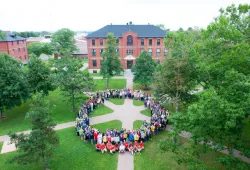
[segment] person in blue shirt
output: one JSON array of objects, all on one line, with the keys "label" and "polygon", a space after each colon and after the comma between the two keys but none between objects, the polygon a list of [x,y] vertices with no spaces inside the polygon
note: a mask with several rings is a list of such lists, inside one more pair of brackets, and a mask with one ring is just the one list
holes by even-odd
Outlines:
[{"label": "person in blue shirt", "polygon": [[130,142],[133,142],[134,140],[134,134],[131,132],[130,131],[129,138]]}]

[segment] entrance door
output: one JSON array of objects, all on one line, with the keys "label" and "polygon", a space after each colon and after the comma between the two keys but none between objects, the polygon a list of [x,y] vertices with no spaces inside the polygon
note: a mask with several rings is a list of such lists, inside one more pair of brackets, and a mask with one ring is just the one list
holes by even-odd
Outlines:
[{"label": "entrance door", "polygon": [[133,60],[128,60],[127,63],[127,69],[131,69],[133,65]]}]

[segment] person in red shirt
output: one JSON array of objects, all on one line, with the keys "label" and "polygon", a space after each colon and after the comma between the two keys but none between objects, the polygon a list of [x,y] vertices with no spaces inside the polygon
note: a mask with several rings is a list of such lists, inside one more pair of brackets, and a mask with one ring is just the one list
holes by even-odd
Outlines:
[{"label": "person in red shirt", "polygon": [[115,151],[115,149],[114,145],[111,144],[110,147],[110,152],[112,155]]},{"label": "person in red shirt", "polygon": [[96,130],[94,133],[94,139],[95,143],[97,143],[98,133]]},{"label": "person in red shirt", "polygon": [[140,149],[143,150],[144,148],[144,144],[142,140],[139,144]]},{"label": "person in red shirt", "polygon": [[131,142],[129,145],[129,148],[128,148],[132,155],[134,155],[134,150],[135,150]]},{"label": "person in red shirt", "polygon": [[101,149],[101,144],[97,143],[96,146],[96,151],[100,151]]},{"label": "person in red shirt", "polygon": [[102,144],[99,144],[101,149],[101,151],[103,154],[106,150],[107,152],[106,146],[103,142]]},{"label": "person in red shirt", "polygon": [[128,150],[128,143],[127,145],[126,141],[124,141],[125,150]]},{"label": "person in red shirt", "polygon": [[115,145],[115,150],[118,151],[119,151],[119,144],[117,142]]}]

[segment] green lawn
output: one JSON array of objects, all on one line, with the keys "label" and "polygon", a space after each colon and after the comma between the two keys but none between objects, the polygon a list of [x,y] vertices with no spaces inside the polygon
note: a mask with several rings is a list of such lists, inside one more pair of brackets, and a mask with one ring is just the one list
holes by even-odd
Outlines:
[{"label": "green lawn", "polygon": [[116,105],[123,105],[125,101],[125,99],[121,99],[113,98],[115,99],[111,98],[113,99],[109,99],[110,102]]},{"label": "green lawn", "polygon": [[[140,155],[138,153],[134,158],[134,169],[137,170],[168,170],[166,169],[173,170],[184,170],[188,169],[187,165],[183,164],[179,165],[173,157],[175,155],[171,151],[167,152],[161,152],[159,149],[159,145],[158,145],[160,140],[166,138],[167,138],[168,131],[162,131],[164,132],[160,132],[157,136],[155,136],[153,140],[148,142],[145,142],[145,148]],[[205,156],[201,156],[201,160],[202,160],[211,165],[211,164],[216,166],[217,168],[222,169],[224,169],[217,163],[213,163],[213,158],[214,158],[223,154],[222,153],[216,152],[213,152],[209,153]],[[181,143],[185,145],[190,143],[188,142],[191,142],[187,139],[180,137],[179,139]],[[135,127],[135,122],[134,125]]]},{"label": "green lawn", "polygon": [[144,109],[146,110],[142,110],[140,113],[147,116],[151,117],[151,113],[150,109]]},{"label": "green lawn", "polygon": [[88,63],[88,60],[86,59],[82,59],[82,63]]},{"label": "green lawn", "polygon": [[[103,132],[107,130],[108,129],[112,129],[110,128],[116,129],[116,127],[119,131],[122,127],[122,122],[118,120],[114,120],[112,121],[111,121],[103,123],[97,124],[90,127],[92,127],[96,128],[101,132]],[[107,125],[108,123],[108,127]]]},{"label": "green lawn", "polygon": [[[90,73],[90,76],[95,77],[100,77],[101,75],[101,77],[103,76],[99,73],[101,72],[97,73]],[[124,76],[123,72],[122,74],[118,75],[114,75],[117,76]]]},{"label": "green lawn", "polygon": [[[110,79],[109,85],[109,89],[124,89],[122,88],[126,87],[126,79]],[[106,88],[106,79],[94,79],[94,83],[96,84],[96,90],[105,90]]]},{"label": "green lawn", "polygon": [[1,152],[3,144],[3,142],[0,142],[0,152]]},{"label": "green lawn", "polygon": [[90,115],[90,117],[94,117],[103,115],[112,113],[113,111],[113,110],[106,106],[102,105],[101,104],[98,108],[93,111]]},{"label": "green lawn", "polygon": [[150,86],[149,89],[145,89],[145,87],[140,84],[136,83],[133,82],[133,90],[141,90],[146,93],[152,94],[153,92],[153,85]]},{"label": "green lawn", "polygon": [[[85,144],[76,136],[74,128],[68,128],[61,130],[57,131],[60,139],[60,147],[56,151],[56,155],[54,160],[51,165],[51,170],[101,170],[99,169],[117,170],[118,154],[112,155],[108,153],[103,154],[95,151],[95,146],[90,144]],[[12,152],[4,154],[0,154],[0,170],[32,170],[36,169],[39,170],[43,168],[37,163],[29,165],[25,165],[9,164],[8,161],[18,152]],[[112,121],[96,125],[95,127],[102,129],[106,129],[111,127],[116,128],[114,127],[121,128],[121,121]]]},{"label": "green lawn", "polygon": [[133,129],[137,129],[141,128],[143,121],[141,120],[137,120],[133,122]]},{"label": "green lawn", "polygon": [[136,106],[143,106],[144,104],[144,102],[140,100],[135,100],[134,98],[133,103],[133,105]]},{"label": "green lawn", "polygon": [[[30,125],[28,121],[28,120],[25,119],[25,113],[29,111],[31,100],[30,100],[20,106],[4,112],[4,116],[6,116],[6,118],[2,119],[0,119],[0,135],[4,135],[8,133],[9,131],[18,132],[24,131],[30,129]],[[73,113],[70,105],[66,100],[65,102],[65,97],[60,94],[62,92],[58,89],[50,93],[48,97],[46,97],[50,102],[51,107],[52,111],[52,116],[53,116],[56,123],[62,123],[69,122],[75,120],[76,113]],[[93,112],[93,116],[97,116],[110,113],[114,111],[110,109],[105,106],[102,106]]]}]

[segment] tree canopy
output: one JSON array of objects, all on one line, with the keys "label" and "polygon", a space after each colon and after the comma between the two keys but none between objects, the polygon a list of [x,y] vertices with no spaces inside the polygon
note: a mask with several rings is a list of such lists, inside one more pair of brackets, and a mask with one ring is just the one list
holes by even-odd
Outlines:
[{"label": "tree canopy", "polygon": [[54,52],[55,54],[64,55],[67,53],[68,54],[72,54],[72,52],[77,50],[77,48],[75,44],[74,43],[74,32],[69,29],[65,28],[63,28],[54,33],[52,37],[51,43],[53,47]]},{"label": "tree canopy", "polygon": [[108,33],[107,36],[106,48],[105,48],[103,53],[102,55],[103,59],[101,61],[101,68],[100,73],[104,76],[102,77],[107,79],[106,88],[108,88],[109,84],[109,79],[115,75],[119,75],[123,70],[121,63],[119,59],[119,55],[117,51],[118,46],[116,42],[116,38],[114,37],[113,33]]},{"label": "tree canopy", "polygon": [[19,62],[11,56],[8,55],[4,53],[0,53],[0,118],[2,118],[2,113],[4,109],[10,109],[13,107],[21,105],[23,101],[25,101],[29,96],[28,82],[27,82],[25,73],[23,71]]},{"label": "tree canopy", "polygon": [[53,48],[51,44],[52,43],[47,43],[33,42],[35,43],[28,44],[28,51],[29,55],[34,54],[38,57],[40,57],[41,54],[52,55],[53,53]]},{"label": "tree canopy", "polygon": [[[250,12],[250,5],[238,5],[240,6],[231,5],[226,8],[220,10],[220,15],[210,24],[198,34],[198,40],[194,42],[191,51],[193,55],[190,58],[191,69],[195,72],[194,77],[197,83],[202,83],[206,87],[204,91],[197,94],[198,100],[192,103],[184,113],[178,113],[170,116],[170,120],[173,124],[174,133],[171,134],[175,136],[183,131],[187,131],[191,133],[191,138],[194,144],[202,144],[202,147],[194,147],[189,151],[184,153],[177,147],[166,147],[166,143],[170,146],[176,146],[174,141],[170,140],[163,142],[162,148],[170,148],[176,151],[179,162],[194,163],[196,163],[201,154],[204,154],[212,150],[204,149],[208,147],[216,151],[226,149],[230,154],[221,156],[213,161],[220,162],[227,169],[249,169],[249,165],[245,164],[239,159],[234,157],[233,153],[234,149],[240,150],[242,154],[248,157],[250,156],[249,140],[244,133],[244,122],[250,115],[250,89],[249,79],[250,57],[249,30]],[[191,155],[193,159],[188,161],[183,158],[184,154]],[[186,32],[192,32],[190,29]]]},{"label": "tree canopy", "polygon": [[142,85],[147,88],[147,87],[153,83],[153,74],[156,68],[157,63],[156,62],[152,57],[153,56],[149,55],[147,51],[143,51],[140,55],[138,59],[136,60],[136,64],[132,69],[132,71],[134,75],[134,77],[133,81]]},{"label": "tree canopy", "polygon": [[29,88],[32,93],[34,93],[38,92],[48,95],[49,91],[51,91],[55,89],[55,85],[54,84],[55,78],[52,73],[50,68],[45,65],[40,59],[33,55],[30,55],[30,59],[28,65],[27,77],[29,84]]},{"label": "tree canopy", "polygon": [[20,134],[10,133],[11,141],[15,143],[19,150],[17,155],[15,155],[12,161],[15,161],[20,164],[35,163],[41,163],[44,169],[48,169],[49,165],[52,160],[55,153],[55,149],[59,146],[59,139],[53,127],[56,125],[51,115],[51,111],[49,107],[49,102],[44,99],[40,93],[34,98],[34,102],[31,104],[31,108],[27,114],[26,117],[32,125],[32,129],[31,133],[26,135],[22,133]]}]

